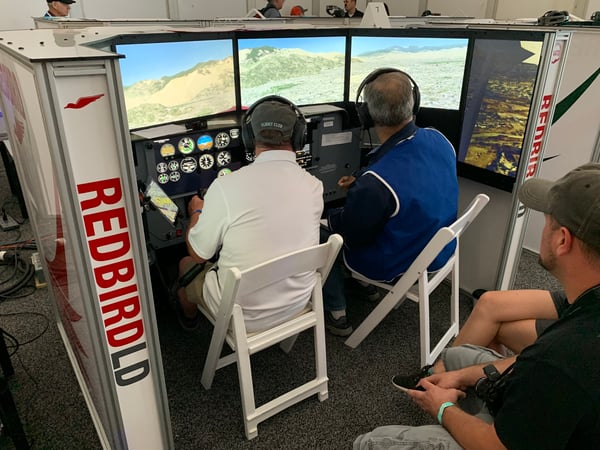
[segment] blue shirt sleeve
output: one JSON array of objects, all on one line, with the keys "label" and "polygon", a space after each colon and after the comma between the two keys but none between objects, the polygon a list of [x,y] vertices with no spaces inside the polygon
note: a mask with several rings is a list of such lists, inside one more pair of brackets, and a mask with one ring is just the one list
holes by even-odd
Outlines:
[{"label": "blue shirt sleeve", "polygon": [[378,180],[374,175],[367,173],[357,178],[349,189],[344,207],[332,210],[328,213],[329,228],[334,232],[341,234],[344,239],[344,245],[350,248],[354,248],[366,246],[373,242],[378,234],[382,231],[387,221],[397,208],[396,198],[385,185]]}]

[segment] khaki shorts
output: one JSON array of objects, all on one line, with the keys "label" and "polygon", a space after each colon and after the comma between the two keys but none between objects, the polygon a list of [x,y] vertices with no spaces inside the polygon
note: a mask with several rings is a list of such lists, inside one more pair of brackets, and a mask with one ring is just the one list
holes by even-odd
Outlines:
[{"label": "khaki shorts", "polygon": [[[204,299],[203,292],[204,281],[207,273],[214,267],[214,263],[208,262],[205,265],[204,270],[197,275],[185,288],[186,293],[188,301],[192,303],[202,305],[205,309],[209,309]],[[196,263],[191,261],[184,266],[184,272],[186,272],[192,268]]]}]

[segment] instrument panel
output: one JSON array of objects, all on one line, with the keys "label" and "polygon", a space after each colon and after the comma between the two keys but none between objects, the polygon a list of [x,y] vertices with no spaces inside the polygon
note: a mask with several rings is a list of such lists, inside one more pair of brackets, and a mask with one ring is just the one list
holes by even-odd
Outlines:
[{"label": "instrument panel", "polygon": [[218,129],[194,132],[134,143],[138,170],[138,178],[145,182],[149,179],[155,179],[165,192],[170,196],[188,195],[196,192],[200,189],[206,189],[215,178],[226,175],[248,163],[241,141],[240,127],[231,127],[224,129]]}]

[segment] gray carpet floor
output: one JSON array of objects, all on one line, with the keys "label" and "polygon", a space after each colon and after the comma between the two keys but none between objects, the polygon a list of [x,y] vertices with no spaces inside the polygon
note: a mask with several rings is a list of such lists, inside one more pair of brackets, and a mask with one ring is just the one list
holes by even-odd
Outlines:
[{"label": "gray carpet floor", "polygon": [[[389,315],[357,349],[352,350],[338,337],[327,335],[329,399],[321,403],[314,396],[258,425],[258,438],[248,442],[244,436],[236,368],[232,365],[217,372],[212,389],[206,392],[199,383],[212,329],[206,321],[195,333],[180,330],[172,310],[157,300],[158,325],[175,448],[180,449],[349,449],[357,436],[381,425],[401,423],[414,425],[434,423],[433,419],[424,414],[389,383],[393,374],[413,372],[419,366],[417,305],[408,301]],[[15,374],[8,382],[32,449],[95,449],[100,447],[94,427],[57,330],[53,305],[47,290],[30,287],[23,290],[17,298],[0,298],[0,326],[19,342],[18,348],[10,338],[8,343]],[[313,369],[312,335],[304,332],[288,356],[275,348],[268,349],[252,357],[256,399],[261,404],[294,384],[302,382]],[[536,255],[524,250],[521,258],[515,287],[557,288],[558,283],[538,266]],[[443,285],[432,296],[432,337],[438,336],[448,316],[448,287]],[[22,221],[18,205],[8,186],[3,166],[0,170],[0,203],[13,218]],[[0,233],[0,248],[12,242],[33,239],[29,223],[25,220],[18,229]],[[349,319],[357,325],[374,306],[356,299],[349,299]],[[472,308],[472,297],[463,293],[461,297],[461,321],[465,320]],[[0,448],[15,448],[9,438],[0,435]],[[7,268],[0,265],[0,283],[11,275]],[[31,250],[21,250],[23,255],[29,255]]]}]

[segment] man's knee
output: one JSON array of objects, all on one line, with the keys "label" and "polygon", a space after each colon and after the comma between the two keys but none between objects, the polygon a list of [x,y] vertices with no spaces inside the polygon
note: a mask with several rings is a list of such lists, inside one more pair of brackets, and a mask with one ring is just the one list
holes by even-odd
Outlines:
[{"label": "man's knee", "polygon": [[179,276],[183,275],[184,274],[195,264],[195,262],[192,257],[188,256],[184,256],[179,262],[179,267],[178,265],[179,272]]},{"label": "man's knee", "polygon": [[431,425],[416,427],[397,425],[384,426],[379,427],[370,432],[360,436],[354,441],[353,450],[374,449],[395,449],[399,450],[406,449],[427,449],[436,448],[448,450],[457,450],[461,448],[452,437],[442,426],[436,425]]},{"label": "man's knee", "polygon": [[495,361],[504,357],[502,355],[488,348],[467,344],[459,346],[447,348],[442,353],[442,357],[443,363],[447,371],[456,370],[472,365]]},{"label": "man's knee", "polygon": [[495,313],[503,306],[502,291],[487,291],[481,295],[474,306],[472,314],[476,315],[480,315],[488,317],[494,317]]}]

